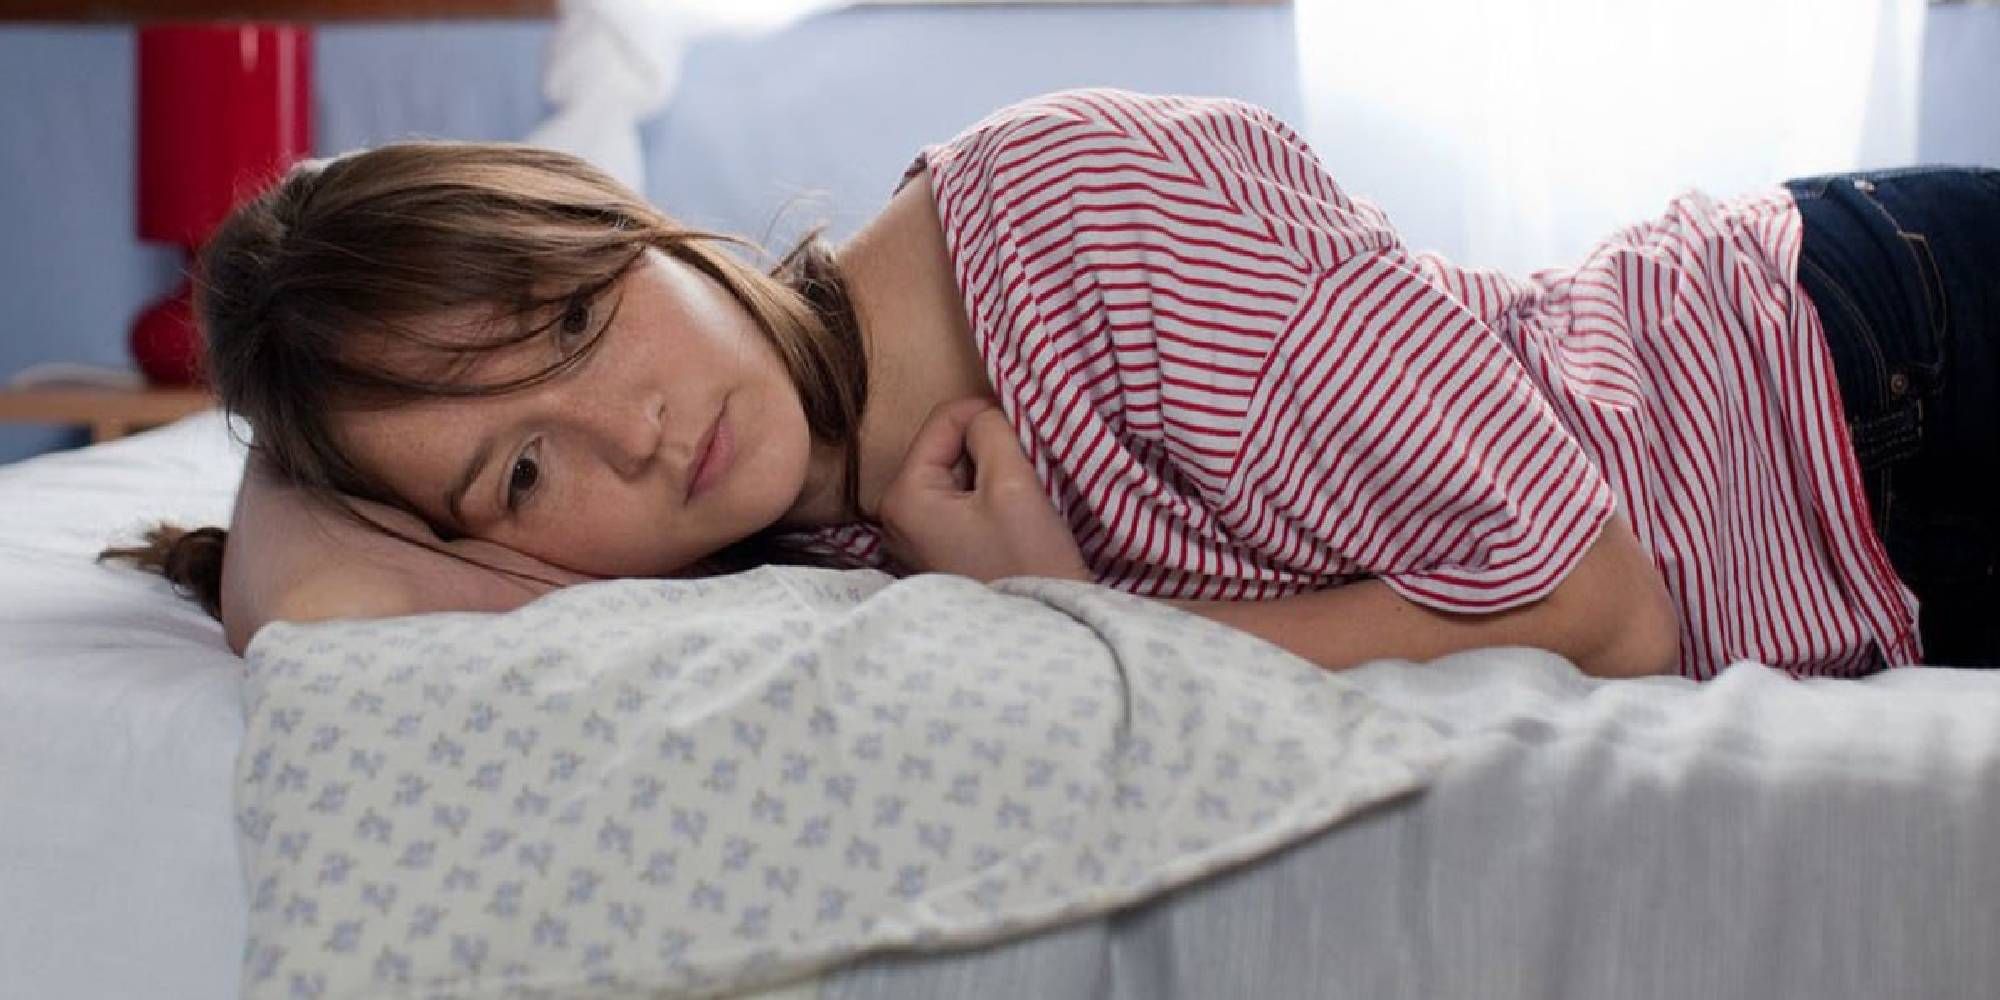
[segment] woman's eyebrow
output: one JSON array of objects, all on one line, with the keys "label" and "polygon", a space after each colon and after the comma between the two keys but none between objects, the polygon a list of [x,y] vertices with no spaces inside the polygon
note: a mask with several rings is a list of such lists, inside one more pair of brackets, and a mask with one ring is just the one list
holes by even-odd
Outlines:
[{"label": "woman's eyebrow", "polygon": [[494,437],[482,437],[469,462],[463,469],[446,494],[446,510],[452,519],[454,527],[461,532],[465,532],[465,519],[462,512],[462,502],[465,494],[484,468],[493,449]]}]

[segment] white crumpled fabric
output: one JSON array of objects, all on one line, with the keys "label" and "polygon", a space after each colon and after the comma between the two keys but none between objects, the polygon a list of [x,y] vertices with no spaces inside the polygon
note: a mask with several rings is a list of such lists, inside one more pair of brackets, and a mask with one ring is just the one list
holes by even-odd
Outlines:
[{"label": "white crumpled fabric", "polygon": [[236,772],[239,837],[252,901],[243,982],[246,997],[701,996],[784,983],[869,951],[981,943],[1125,906],[1301,839],[1365,807],[1422,787],[1443,760],[1444,742],[1433,727],[1252,636],[1108,588],[1024,577],[986,586],[961,578],[774,567],[705,581],[625,580],[565,589],[507,615],[450,614],[265,627],[248,650],[247,734]]},{"label": "white crumpled fabric", "polygon": [[705,37],[748,35],[780,28],[836,4],[836,0],[562,0],[543,69],[543,93],[555,111],[523,140],[527,143],[567,152],[590,161],[636,192],[647,190],[639,127],[664,107],[677,88],[686,51]]}]

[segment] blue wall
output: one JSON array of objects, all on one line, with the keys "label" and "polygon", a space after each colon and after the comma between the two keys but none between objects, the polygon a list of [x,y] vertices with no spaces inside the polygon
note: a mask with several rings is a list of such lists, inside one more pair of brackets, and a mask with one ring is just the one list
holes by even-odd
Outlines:
[{"label": "blue wall", "polygon": [[[131,317],[174,285],[184,264],[181,252],[135,238],[134,31],[128,27],[23,26],[0,30],[0,172],[0,302],[0,376],[46,360],[130,366],[126,342]],[[321,149],[347,149],[372,136],[421,131],[477,137],[516,138],[542,114],[536,71],[547,26],[531,24],[423,25],[324,29],[316,39],[317,137]],[[0,427],[0,462],[85,441],[82,431],[17,425]]]},{"label": "blue wall", "polygon": [[[15,28],[0,33],[0,211],[0,374],[46,359],[127,364],[124,340],[129,320],[155,292],[170,286],[177,264],[175,252],[142,244],[134,238],[132,107],[134,82],[131,33],[113,29]],[[51,445],[81,440],[80,433],[0,426],[0,460],[8,460]]]},{"label": "blue wall", "polygon": [[[1242,97],[1294,117],[1300,112],[1288,9],[1219,6],[1182,8],[860,8],[831,12],[764,39],[708,41],[690,52],[677,98],[646,130],[651,198],[681,219],[776,244],[822,220],[836,243],[876,212],[920,144],[942,141],[1001,104],[1042,91],[1087,84]],[[0,28],[0,266],[0,379],[36,362],[60,360],[125,366],[128,323],[148,302],[171,289],[181,264],[176,251],[139,242],[133,235],[133,31],[128,27],[26,26]],[[457,22],[325,26],[316,34],[316,146],[327,154],[401,137],[520,139],[546,114],[538,77],[551,26],[535,22]],[[83,441],[79,431],[0,426],[0,462]],[[795,195],[815,195],[775,217]]]},{"label": "blue wall", "polygon": [[[1083,84],[1237,96],[1301,120],[1290,11],[1273,7],[866,8],[832,12],[765,39],[709,41],[689,53],[679,94],[643,134],[649,162],[649,197],[688,222],[780,245],[821,220],[837,242],[877,211],[918,146],[943,140],[998,106],[1033,93]],[[135,313],[171,287],[181,263],[175,251],[138,242],[133,234],[133,32],[128,27],[0,27],[0,261],[0,379],[32,363],[55,360],[125,365],[127,324]],[[327,154],[404,136],[519,139],[546,113],[537,81],[550,26],[528,21],[323,26],[316,44],[317,144]],[[1919,158],[1931,161],[2000,163],[2000,6],[1933,7],[1927,27]],[[0,426],[0,462],[82,441],[77,431]]]},{"label": "blue wall", "polygon": [[1919,158],[1922,162],[2000,166],[2000,5],[1960,5],[1929,7],[1924,36],[1925,53],[1920,82],[1922,96],[1918,134]]},{"label": "blue wall", "polygon": [[[975,7],[955,10],[867,7],[816,20],[764,40],[714,43],[691,53],[680,94],[645,133],[650,194],[661,207],[693,224],[738,232],[778,245],[823,217],[836,238],[850,233],[879,209],[921,145],[941,142],[1000,106],[1043,92],[1075,86],[1117,86],[1143,91],[1231,95],[1262,104],[1295,121],[1302,117],[1290,12],[1282,8],[1220,7],[1093,9]],[[817,194],[789,211],[773,225],[773,212],[793,198]]]}]

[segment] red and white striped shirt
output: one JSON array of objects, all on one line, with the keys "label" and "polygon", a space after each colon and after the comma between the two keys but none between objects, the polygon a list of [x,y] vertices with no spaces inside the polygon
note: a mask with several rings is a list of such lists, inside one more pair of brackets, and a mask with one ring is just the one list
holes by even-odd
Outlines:
[{"label": "red and white striped shirt", "polygon": [[[1627,228],[1596,248],[1581,266],[1516,279],[1406,249],[1379,209],[1342,191],[1300,137],[1268,111],[1239,101],[1088,89],[1049,94],[1000,109],[948,142],[924,148],[906,178],[927,164],[957,282],[1000,404],[1100,582],[1146,596],[1264,600],[1375,576],[1412,602],[1447,612],[1492,613],[1541,599],[1576,565],[1614,509],[1622,509],[1661,572],[1681,616],[1681,673],[1699,680],[1742,658],[1805,673],[1850,674],[1918,659],[1914,604],[1871,529],[1819,320],[1795,282],[1800,216],[1783,188],[1723,203],[1689,192],[1659,220]],[[874,529],[855,524],[808,535],[815,545],[888,569]]]}]

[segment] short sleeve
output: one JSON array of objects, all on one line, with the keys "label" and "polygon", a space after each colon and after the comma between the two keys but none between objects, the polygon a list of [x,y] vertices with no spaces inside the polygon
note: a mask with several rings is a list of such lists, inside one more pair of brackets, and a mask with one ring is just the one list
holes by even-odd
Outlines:
[{"label": "short sleeve", "polygon": [[1303,571],[1376,576],[1412,602],[1442,611],[1483,615],[1541,599],[1566,577],[1593,542],[1617,505],[1611,488],[1506,346],[1458,301],[1418,272],[1399,251],[1357,255],[1322,275],[1309,290],[1261,380],[1233,486],[1257,547]]},{"label": "short sleeve", "polygon": [[[1296,577],[1376,576],[1412,602],[1442,611],[1483,615],[1517,607],[1547,596],[1579,562],[1617,506],[1613,491],[1509,348],[1461,302],[1415,267],[1383,212],[1342,190],[1299,134],[1266,109],[1231,99],[1158,97],[1087,92],[1062,97],[1079,117],[1127,138],[1127,156],[1156,154],[1150,193],[1166,196],[1169,176],[1205,190],[1209,229],[1242,254],[1246,269],[1267,263],[1274,248],[1300,273],[1290,317],[1268,327],[1261,373],[1236,425],[1216,403],[1226,380],[1163,367],[1181,385],[1201,379],[1202,391],[1163,391],[1160,404],[1181,410],[1167,419],[1238,431],[1234,465],[1220,510],[1269,565]],[[1209,466],[1195,450],[1167,447],[1164,452],[1197,482]],[[1243,325],[1231,316],[1231,343]]]},{"label": "short sleeve", "polygon": [[1442,611],[1489,614],[1542,598],[1573,569],[1615,507],[1611,490],[1508,347],[1444,288],[1419,272],[1382,211],[1342,190],[1302,139],[1270,111],[1238,100],[1089,89],[1052,93],[998,111],[950,143],[925,149],[958,278],[1000,401],[1100,576],[1144,592],[1210,596],[1273,595],[1375,575],[1410,600]]}]

